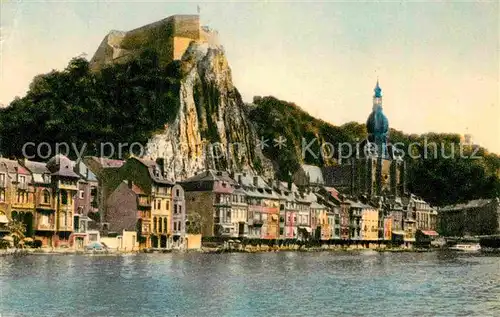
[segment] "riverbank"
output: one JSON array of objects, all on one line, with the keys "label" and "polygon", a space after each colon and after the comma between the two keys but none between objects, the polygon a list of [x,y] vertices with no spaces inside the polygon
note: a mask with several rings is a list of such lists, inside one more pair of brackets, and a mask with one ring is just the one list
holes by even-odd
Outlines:
[{"label": "riverbank", "polygon": [[158,250],[148,249],[137,251],[119,251],[115,250],[99,251],[90,251],[74,250],[65,248],[45,249],[12,249],[0,250],[0,257],[5,256],[47,255],[121,255],[145,253],[199,253],[210,254],[233,253],[256,253],[279,252],[356,252],[360,251],[377,252],[430,252],[437,249],[396,248],[366,248],[344,247],[317,247],[283,246],[278,247],[260,246],[247,246],[245,247],[203,247],[197,250]]},{"label": "riverbank", "polygon": [[76,250],[65,248],[43,249],[45,248],[37,249],[23,248],[25,249],[8,249],[0,250],[0,257],[5,256],[14,256],[37,255],[116,255],[131,254],[140,253],[140,251],[119,251],[115,250],[97,251],[90,251]]},{"label": "riverbank", "polygon": [[[307,247],[294,245],[290,246],[271,246],[263,245],[261,246],[240,246],[236,247],[230,246],[208,247],[205,246],[200,249],[192,250],[184,250],[146,249],[138,251],[120,251],[116,250],[98,251],[92,251],[74,250],[65,248],[45,249],[14,249],[0,250],[0,257],[7,256],[45,255],[117,255],[130,255],[144,253],[197,253],[210,254],[233,253],[257,253],[280,252],[348,252],[357,253],[361,252],[392,253],[416,253],[442,251],[447,249],[443,248],[419,248],[397,247],[366,248],[351,246],[347,247],[331,246],[326,245],[321,247]],[[489,253],[500,253],[500,249],[485,249],[480,252]]]},{"label": "riverbank", "polygon": [[284,246],[272,246],[263,245],[259,246],[242,246],[234,247],[230,246],[216,247],[203,247],[201,251],[203,253],[219,254],[222,253],[255,253],[278,252],[364,252],[431,252],[439,249],[431,248],[415,248],[393,247],[372,247],[368,248],[353,246],[334,246],[328,245],[316,247],[306,247],[298,245]]}]

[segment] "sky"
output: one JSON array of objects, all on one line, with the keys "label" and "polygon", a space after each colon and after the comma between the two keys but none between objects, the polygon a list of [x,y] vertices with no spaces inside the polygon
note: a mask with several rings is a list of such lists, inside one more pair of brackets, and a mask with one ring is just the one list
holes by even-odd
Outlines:
[{"label": "sky", "polygon": [[500,154],[499,53],[499,2],[361,2],[327,1],[302,3],[269,1],[251,2],[235,2],[97,1],[47,1],[1,0],[0,104],[8,105],[15,96],[24,96],[34,75],[64,68],[70,59],[83,53],[90,59],[105,35],[111,30],[130,30],[175,14],[196,14],[199,4],[202,23],[218,30],[231,67],[234,82],[246,102],[250,102],[254,96],[271,95],[297,104],[312,115],[337,125],[352,121],[365,122],[372,108],[373,89],[378,77],[384,98],[384,109],[391,127],[408,133],[449,132],[472,134],[474,142]]}]

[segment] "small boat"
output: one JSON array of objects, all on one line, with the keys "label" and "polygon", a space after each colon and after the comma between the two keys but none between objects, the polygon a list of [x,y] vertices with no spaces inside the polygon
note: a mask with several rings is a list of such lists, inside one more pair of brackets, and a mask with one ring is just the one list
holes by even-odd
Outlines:
[{"label": "small boat", "polygon": [[473,252],[477,252],[481,250],[481,248],[480,244],[457,244],[449,248],[451,250],[458,251]]}]

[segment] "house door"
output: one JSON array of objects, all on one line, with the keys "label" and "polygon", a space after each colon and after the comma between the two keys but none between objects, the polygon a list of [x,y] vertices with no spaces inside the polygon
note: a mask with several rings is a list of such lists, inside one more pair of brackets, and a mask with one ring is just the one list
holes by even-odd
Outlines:
[{"label": "house door", "polygon": [[75,240],[75,248],[78,249],[83,249],[84,247],[84,238],[82,237],[76,237]]}]

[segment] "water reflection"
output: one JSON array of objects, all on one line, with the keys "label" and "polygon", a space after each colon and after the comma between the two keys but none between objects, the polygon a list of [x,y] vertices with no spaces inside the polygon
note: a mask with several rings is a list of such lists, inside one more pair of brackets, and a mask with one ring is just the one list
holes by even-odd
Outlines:
[{"label": "water reflection", "polygon": [[147,254],[131,256],[36,256],[0,259],[0,305],[2,316],[55,316],[63,314],[67,316],[202,316],[341,315],[371,316],[430,315],[491,315],[500,308],[500,257],[441,253],[304,253],[282,252],[261,254]]}]

